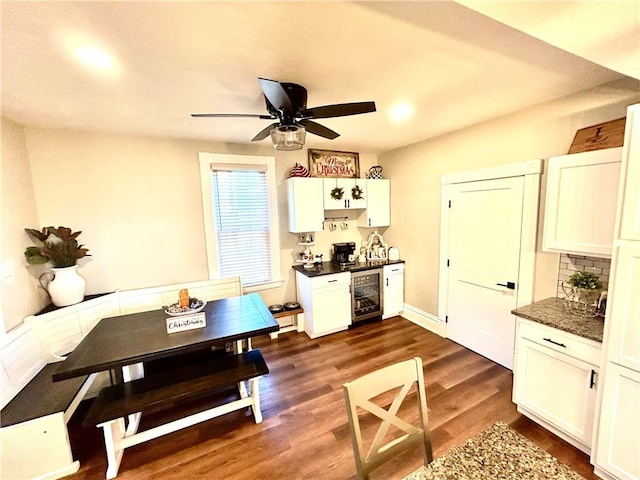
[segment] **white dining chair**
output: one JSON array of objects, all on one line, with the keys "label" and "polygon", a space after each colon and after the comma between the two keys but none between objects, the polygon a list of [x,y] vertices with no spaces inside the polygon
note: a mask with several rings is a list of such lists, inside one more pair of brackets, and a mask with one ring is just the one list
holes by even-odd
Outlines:
[{"label": "white dining chair", "polygon": [[[379,369],[343,385],[358,478],[364,480],[368,480],[370,472],[395,456],[420,444],[424,446],[424,457],[425,465],[433,461],[433,457],[428,422],[427,405],[421,357],[414,358]],[[378,418],[381,422],[367,450],[363,439],[359,409]],[[415,396],[419,415],[417,422],[408,422],[398,415],[400,409],[415,384],[417,392]],[[389,402],[389,395],[382,395],[388,392],[395,395],[388,408],[384,405]]]}]

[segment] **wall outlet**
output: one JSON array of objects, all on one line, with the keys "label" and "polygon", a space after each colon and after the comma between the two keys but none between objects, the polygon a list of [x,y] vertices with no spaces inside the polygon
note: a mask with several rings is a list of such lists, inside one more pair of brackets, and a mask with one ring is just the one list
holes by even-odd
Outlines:
[{"label": "wall outlet", "polygon": [[15,272],[14,265],[12,260],[7,260],[3,263],[2,261],[0,274],[4,283],[12,283],[15,277]]}]

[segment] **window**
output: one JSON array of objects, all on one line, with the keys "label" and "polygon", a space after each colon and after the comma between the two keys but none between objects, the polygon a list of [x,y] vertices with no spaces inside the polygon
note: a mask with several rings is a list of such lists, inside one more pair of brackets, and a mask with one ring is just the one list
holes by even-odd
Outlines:
[{"label": "window", "polygon": [[275,157],[228,155],[200,153],[200,167],[207,254],[210,278],[241,276],[244,290],[251,291],[279,286],[281,282],[279,235],[275,180]]}]

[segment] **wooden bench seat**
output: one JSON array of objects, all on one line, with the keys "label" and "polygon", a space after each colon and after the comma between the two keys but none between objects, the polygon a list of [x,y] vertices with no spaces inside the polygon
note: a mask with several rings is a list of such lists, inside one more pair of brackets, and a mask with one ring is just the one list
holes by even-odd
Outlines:
[{"label": "wooden bench seat", "polygon": [[143,378],[103,388],[92,406],[84,422],[85,426],[96,425],[138,412],[150,413],[172,407],[181,402],[216,390],[220,387],[232,385],[268,373],[268,368],[259,350],[252,351],[237,355],[221,355],[213,353],[203,360],[147,376]]},{"label": "wooden bench seat", "polygon": [[68,411],[72,405],[72,403],[86,382],[88,375],[59,382],[52,382],[52,375],[57,367],[57,363],[50,363],[45,366],[0,412],[0,426],[4,428],[38,418],[47,416],[55,413]]},{"label": "wooden bench seat", "polygon": [[[188,358],[195,361],[185,361],[185,356],[174,365],[167,359],[150,362],[151,375],[127,382],[103,388],[91,408],[84,423],[97,425],[103,429],[108,465],[106,479],[116,478],[124,449],[242,408],[251,407],[256,424],[262,422],[259,395],[259,377],[269,372],[260,350],[253,350],[236,355],[219,355],[214,351],[202,358]],[[222,386],[239,385],[240,398],[143,431],[138,431],[138,426],[143,413],[152,413],[218,391]],[[249,389],[244,385],[247,379],[249,384]],[[125,418],[129,420],[125,428]],[[162,365],[168,367],[163,371]]]},{"label": "wooden bench seat", "polygon": [[302,332],[304,331],[304,311],[302,307],[297,308],[289,310],[285,310],[281,312],[276,313],[272,313],[273,317],[277,320],[280,318],[293,317],[293,323],[290,325],[280,327],[279,331],[274,332],[269,334],[271,339],[277,339],[279,334],[285,333],[293,331]]}]

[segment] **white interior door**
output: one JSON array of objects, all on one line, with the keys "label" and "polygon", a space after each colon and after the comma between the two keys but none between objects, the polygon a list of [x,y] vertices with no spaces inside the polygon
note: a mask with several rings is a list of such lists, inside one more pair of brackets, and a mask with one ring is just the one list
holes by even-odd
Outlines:
[{"label": "white interior door", "polygon": [[517,306],[517,300],[523,208],[524,176],[512,177],[455,184],[451,186],[449,271],[447,337],[476,352],[508,368],[513,369],[515,318],[510,312]]}]

